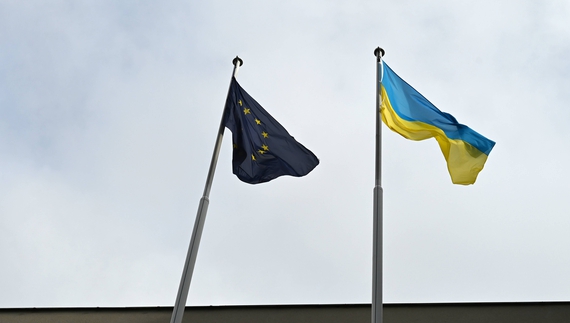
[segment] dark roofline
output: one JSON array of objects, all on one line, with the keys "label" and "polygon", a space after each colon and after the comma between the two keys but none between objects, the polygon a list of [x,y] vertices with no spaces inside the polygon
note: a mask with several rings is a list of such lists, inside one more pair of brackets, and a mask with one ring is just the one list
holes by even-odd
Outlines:
[{"label": "dark roofline", "polygon": [[[541,301],[537,302],[471,302],[449,303],[390,303],[384,305],[384,322],[397,323],[500,323],[568,323],[570,316],[570,301]],[[369,323],[371,319],[371,304],[288,304],[186,306],[183,323],[217,323],[221,322],[246,323]],[[169,322],[173,306],[142,306],[140,307],[52,307],[8,308],[0,309],[0,322],[23,323],[75,323],[79,322],[98,323],[152,323]]]},{"label": "dark roofline", "polygon": [[[570,301],[510,301],[506,302],[448,302],[426,303],[385,303],[384,306],[389,307],[411,306],[416,307],[427,306],[431,307],[444,306],[500,306],[509,305],[507,306],[550,304],[563,304],[570,305]],[[300,307],[307,308],[336,307],[370,307],[370,303],[344,303],[340,304],[241,304],[219,305],[190,305],[185,308],[205,309],[218,308],[292,308]],[[0,308],[0,311],[5,310],[90,310],[94,309],[109,310],[113,310],[117,309],[122,310],[161,309],[173,308],[173,306],[127,306],[123,307],[119,306],[116,307],[112,306],[81,306],[75,307],[22,307]]]}]

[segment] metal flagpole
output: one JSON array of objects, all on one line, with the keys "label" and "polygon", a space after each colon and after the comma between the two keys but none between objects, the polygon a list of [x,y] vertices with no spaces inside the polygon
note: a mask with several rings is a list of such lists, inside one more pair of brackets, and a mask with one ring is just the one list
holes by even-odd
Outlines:
[{"label": "metal flagpole", "polygon": [[[203,195],[200,201],[187,255],[175,304],[170,323],[181,323],[184,312],[190,284],[195,264],[200,241],[209,203],[209,196],[219,153],[222,142],[225,125],[223,124],[224,116],[223,112],[220,124],[207,178]],[[243,61],[237,56],[231,61],[234,65],[232,77],[236,77],[239,66],[243,65]],[[230,86],[231,89],[231,81]]]},{"label": "metal flagpole", "polygon": [[375,180],[373,210],[374,215],[373,222],[373,275],[372,279],[373,287],[372,291],[371,318],[371,323],[382,323],[383,319],[382,280],[382,244],[383,240],[382,229],[383,192],[381,182],[381,116],[380,112],[381,102],[381,83],[380,79],[382,70],[382,57],[386,52],[379,47],[373,52],[377,59],[376,88],[376,104],[375,108],[376,120],[376,139],[375,170]]}]

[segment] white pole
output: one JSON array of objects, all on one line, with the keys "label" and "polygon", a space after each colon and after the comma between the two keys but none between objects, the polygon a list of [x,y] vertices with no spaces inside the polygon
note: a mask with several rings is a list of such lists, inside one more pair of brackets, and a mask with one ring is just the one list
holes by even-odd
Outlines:
[{"label": "white pole", "polygon": [[[171,323],[181,323],[183,316],[191,280],[196,260],[206,215],[209,203],[209,195],[214,175],[218,157],[223,137],[225,126],[223,123],[225,111],[224,108],[214,149],[203,195],[200,201],[187,255],[175,304],[171,318]],[[232,78],[236,76],[239,66],[243,65],[243,61],[237,55],[233,62],[234,66],[232,74]]]},{"label": "white pole", "polygon": [[373,193],[374,194],[373,211],[374,216],[373,221],[373,274],[372,281],[373,287],[372,291],[371,318],[371,323],[382,323],[383,319],[382,276],[382,244],[383,240],[382,229],[383,216],[382,218],[383,202],[383,192],[381,184],[381,116],[380,112],[381,102],[381,82],[380,78],[382,75],[382,57],[385,52],[379,47],[373,52],[377,59],[376,88],[376,104],[375,108],[376,122],[376,139],[375,170],[375,185]]}]

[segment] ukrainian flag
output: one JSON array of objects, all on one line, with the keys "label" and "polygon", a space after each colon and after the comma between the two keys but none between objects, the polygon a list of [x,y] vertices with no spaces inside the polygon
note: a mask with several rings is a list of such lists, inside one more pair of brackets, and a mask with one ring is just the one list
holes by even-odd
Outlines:
[{"label": "ukrainian flag", "polygon": [[453,183],[466,185],[475,183],[478,174],[483,168],[489,154],[496,142],[486,138],[463,124],[458,123],[453,116],[438,109],[417,91],[397,75],[386,63],[382,61],[380,73],[381,93],[381,116],[384,123],[391,129],[408,139],[415,140],[422,140],[435,137],[446,160],[448,169]]}]

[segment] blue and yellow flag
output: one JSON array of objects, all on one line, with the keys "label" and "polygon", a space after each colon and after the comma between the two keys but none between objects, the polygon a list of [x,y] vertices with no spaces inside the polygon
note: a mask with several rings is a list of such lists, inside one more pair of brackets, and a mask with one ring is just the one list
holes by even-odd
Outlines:
[{"label": "blue and yellow flag", "polygon": [[223,124],[232,131],[233,147],[233,173],[241,180],[247,183],[254,184],[266,182],[283,175],[287,175],[299,177],[306,175],[318,165],[319,161],[315,155],[296,140],[239,85],[235,78],[232,79],[224,113]]},{"label": "blue and yellow flag", "polygon": [[383,122],[392,130],[411,140],[422,140],[433,137],[437,140],[447,162],[447,166],[453,183],[466,185],[474,183],[479,173],[483,168],[489,154],[496,143],[488,139],[466,126],[457,122],[453,116],[438,109],[423,96],[396,74],[386,63],[382,62],[382,69],[379,74],[381,78],[381,114]]}]

